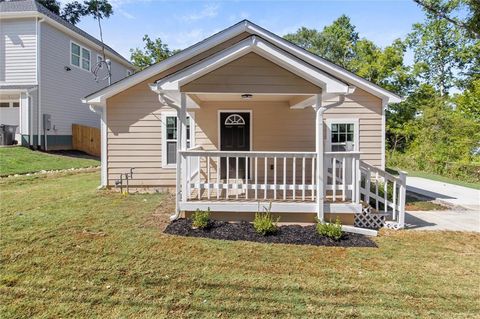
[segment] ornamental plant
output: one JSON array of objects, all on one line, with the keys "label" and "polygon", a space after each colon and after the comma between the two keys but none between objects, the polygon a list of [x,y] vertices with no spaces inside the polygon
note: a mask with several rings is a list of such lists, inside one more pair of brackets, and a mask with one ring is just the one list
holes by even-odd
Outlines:
[{"label": "ornamental plant", "polygon": [[331,223],[331,221],[327,223],[320,221],[317,222],[316,229],[318,234],[335,240],[340,240],[342,236],[342,225],[341,221],[337,215],[337,217],[335,223]]},{"label": "ornamental plant", "polygon": [[192,220],[192,225],[195,229],[196,228],[204,229],[208,227],[210,223],[210,208],[206,211],[202,211],[198,208],[194,214],[193,213]]}]

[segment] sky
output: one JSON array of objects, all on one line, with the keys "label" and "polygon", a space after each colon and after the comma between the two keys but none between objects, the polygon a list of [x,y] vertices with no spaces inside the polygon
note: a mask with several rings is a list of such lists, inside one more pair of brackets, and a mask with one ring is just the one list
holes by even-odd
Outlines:
[{"label": "sky", "polygon": [[[424,16],[420,8],[411,0],[387,0],[365,1],[355,0],[323,1],[182,1],[143,0],[110,0],[115,14],[102,22],[104,41],[128,59],[130,58],[130,48],[143,48],[142,38],[146,33],[153,39],[159,37],[172,49],[183,49],[242,20],[247,19],[281,36],[295,31],[302,26],[319,29],[331,23],[342,14],[349,16],[360,35],[373,41],[378,45],[383,47],[390,44],[396,38],[403,38],[410,32],[412,24],[423,20]],[[90,34],[99,38],[98,24],[90,17],[86,17],[77,25]],[[407,64],[412,57],[406,56]],[[69,0],[62,0],[63,4]]]}]

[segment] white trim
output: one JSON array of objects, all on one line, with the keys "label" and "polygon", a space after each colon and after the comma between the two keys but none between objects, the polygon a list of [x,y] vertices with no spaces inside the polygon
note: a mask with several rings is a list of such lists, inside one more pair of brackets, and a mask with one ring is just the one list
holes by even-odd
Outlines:
[{"label": "white trim", "polygon": [[218,139],[217,144],[217,148],[220,152],[221,148],[221,113],[249,113],[250,115],[249,123],[250,127],[249,132],[250,130],[249,143],[249,151],[253,151],[253,110],[251,109],[243,109],[245,110],[239,109],[219,109],[217,112],[217,137]]},{"label": "white trim", "polygon": [[[76,31],[72,30],[44,14],[37,11],[29,11],[25,12],[2,12],[0,15],[0,19],[30,18],[39,18],[43,19],[50,24],[61,31],[74,38],[85,43],[90,46],[95,50],[100,50],[103,48],[101,46],[87,38],[83,36]],[[121,58],[116,54],[107,48],[105,48],[106,53],[108,53],[108,57],[115,60],[119,63],[126,67],[132,68],[134,67],[126,58]]]},{"label": "white trim", "polygon": [[179,91],[181,87],[199,78],[204,75],[217,69],[249,53],[253,52],[267,59],[281,67],[301,77],[319,87],[326,93],[348,94],[349,87],[347,84],[308,64],[284,51],[279,49],[257,37],[252,36],[244,40],[209,57],[157,81],[157,86],[158,90],[169,91]]},{"label": "white trim", "polygon": [[359,151],[360,138],[359,131],[359,119],[357,118],[328,118],[330,119],[326,119],[327,129],[326,152],[331,152],[332,151],[331,146],[331,125],[334,124],[353,124],[354,126],[354,151],[357,152]]},{"label": "white trim", "polygon": [[108,156],[108,139],[107,112],[107,108],[104,106],[90,105],[89,107],[91,111],[101,116],[101,128],[100,126],[101,132],[101,182],[100,187],[106,187],[108,184],[108,164],[107,160]]},{"label": "white trim", "polygon": [[238,35],[244,32],[261,36],[263,38],[287,51],[301,59],[331,74],[347,81],[354,85],[359,87],[374,95],[382,98],[386,97],[390,103],[396,103],[401,101],[400,97],[359,77],[352,73],[311,53],[296,46],[276,35],[248,21],[243,21],[212,36],[196,44],[169,58],[135,74],[127,79],[114,84],[88,96],[84,99],[84,103],[93,103],[100,104],[108,98],[132,86],[142,82],[176,65],[212,48],[221,43],[233,38]]},{"label": "white trim", "polygon": [[[92,66],[92,51],[89,49],[83,46],[72,40],[70,40],[70,48],[69,53],[70,53],[69,57],[70,65],[74,67],[82,70],[87,72],[91,72]],[[72,48],[72,44],[73,44],[77,45],[80,49],[79,62],[79,66],[74,65],[72,62],[72,53],[73,55]],[[83,57],[83,50],[85,50],[89,52],[89,60],[88,58],[89,64],[89,68],[87,69],[86,70],[83,66],[83,60],[87,60]],[[98,56],[97,54],[97,58],[98,60]]]},{"label": "white trim", "polygon": [[[247,202],[243,201],[235,202],[237,201],[192,201],[184,202],[185,201],[179,203],[179,207],[181,211],[194,211],[197,209],[201,209],[205,210],[209,208],[211,211],[226,212],[256,212],[259,207],[268,207],[271,203],[271,212],[294,213],[317,213],[317,204],[313,202],[290,203],[282,202],[258,201]],[[360,213],[362,208],[361,204],[349,203],[324,203],[323,205],[325,214],[326,213],[347,214]]]},{"label": "white trim", "polygon": [[[161,113],[161,133],[162,138],[161,142],[162,154],[162,168],[167,169],[176,169],[176,163],[167,164],[167,160],[166,125],[166,121],[167,117],[173,117],[177,118],[177,142],[179,137],[178,132],[179,128],[180,129],[178,116],[177,111],[166,111]],[[187,112],[187,118],[190,118],[190,148],[195,147],[195,127],[196,129],[195,120],[195,113],[191,112]]]},{"label": "white trim", "polygon": [[382,137],[381,140],[381,166],[382,170],[385,170],[386,162],[386,153],[385,155],[386,149],[386,109],[388,102],[387,100],[383,99],[382,102],[381,124],[382,125],[381,130]]}]

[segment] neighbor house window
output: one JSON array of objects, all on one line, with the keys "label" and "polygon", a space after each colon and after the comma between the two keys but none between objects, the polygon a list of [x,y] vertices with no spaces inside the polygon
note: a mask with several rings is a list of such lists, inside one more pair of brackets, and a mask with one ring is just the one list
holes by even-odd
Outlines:
[{"label": "neighbor house window", "polygon": [[[165,149],[164,156],[166,156],[166,161],[163,162],[167,165],[172,165],[176,164],[177,139],[177,135],[178,123],[176,116],[165,116],[165,129],[164,133]],[[190,136],[190,117],[187,117],[187,148],[189,148],[191,143]]]},{"label": "neighbor house window", "polygon": [[17,107],[18,107],[20,106],[19,102],[13,102],[12,105],[14,108]]},{"label": "neighbor house window", "polygon": [[349,151],[354,151],[358,150],[358,135],[357,128],[358,124],[357,121],[349,121],[335,120],[337,121],[328,123],[329,131],[330,129],[329,138],[330,150],[334,152]]},{"label": "neighbor house window", "polygon": [[3,108],[8,108],[10,105],[10,103],[8,102],[0,102],[0,107]]},{"label": "neighbor house window", "polygon": [[90,71],[90,50],[87,49],[75,43],[71,42],[71,64],[87,71]]}]

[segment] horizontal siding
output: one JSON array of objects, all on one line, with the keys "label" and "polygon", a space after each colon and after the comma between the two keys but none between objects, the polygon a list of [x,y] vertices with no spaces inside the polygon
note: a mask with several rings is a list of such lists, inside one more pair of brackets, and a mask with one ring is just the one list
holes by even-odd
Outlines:
[{"label": "horizontal siding", "polygon": [[382,161],[382,100],[372,95],[367,92],[357,88],[354,93],[346,97],[344,102],[339,106],[328,109],[325,113],[325,118],[346,118],[350,119],[354,118],[359,120],[359,127],[360,141],[359,150],[361,153],[361,159],[374,166],[381,167]]},{"label": "horizontal siding", "polygon": [[321,89],[302,78],[290,72],[270,61],[254,53],[250,53],[217,69],[183,86],[181,90],[185,92],[201,92],[256,93],[319,93]]},{"label": "horizontal siding", "polygon": [[[52,123],[56,129],[49,134],[67,135],[71,134],[71,128],[72,124],[79,124],[94,127],[100,127],[100,117],[89,109],[88,105],[82,103],[81,100],[87,95],[104,87],[108,84],[107,80],[96,82],[92,73],[74,66],[70,65],[70,40],[90,50],[90,62],[92,67],[96,62],[97,56],[101,53],[84,43],[70,37],[66,34],[52,26],[46,23],[42,23],[41,32],[41,47],[42,51],[41,60],[41,72],[40,77],[42,112],[51,114],[52,118]],[[112,59],[112,81],[115,82],[125,77],[127,68]],[[68,66],[72,69],[67,72],[64,67]]]},{"label": "horizontal siding", "polygon": [[34,84],[37,82],[36,59],[36,48],[37,44],[36,33],[36,23],[34,18],[27,19],[0,19],[0,84]]}]

